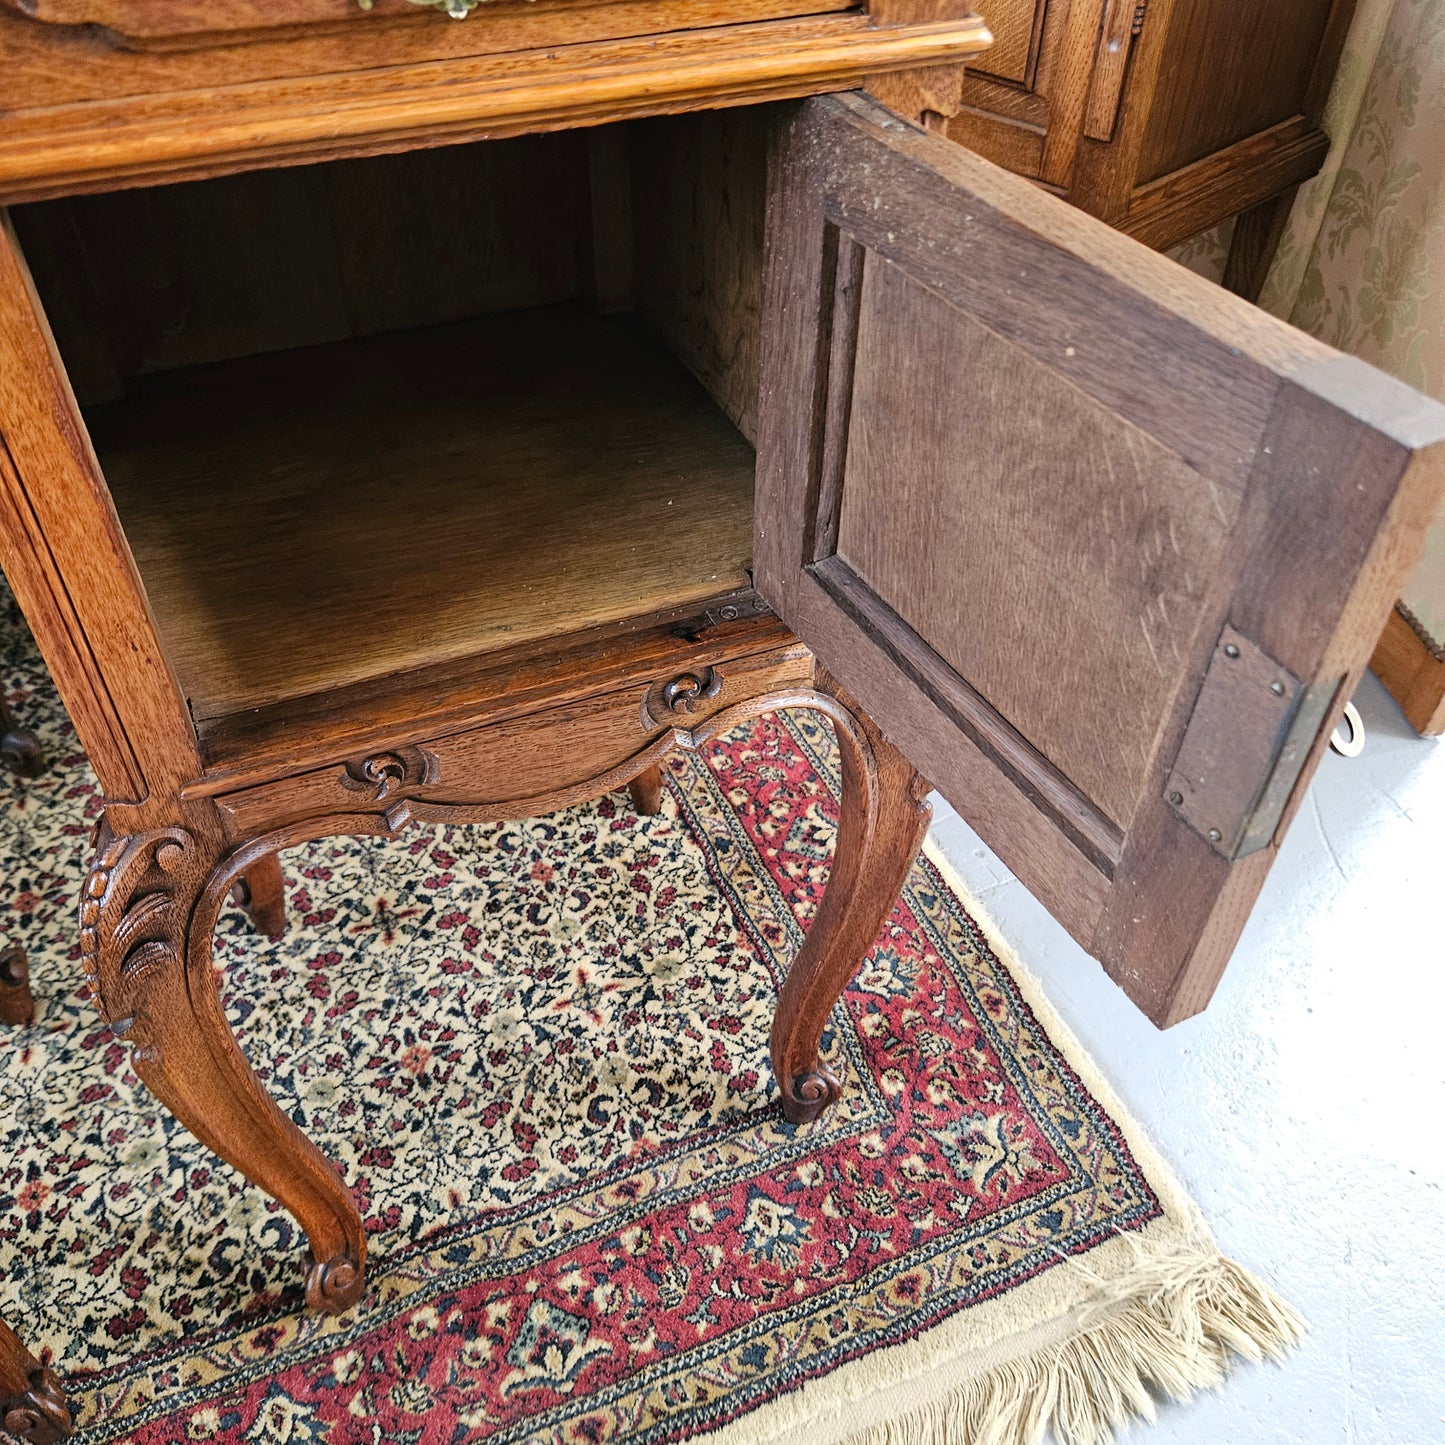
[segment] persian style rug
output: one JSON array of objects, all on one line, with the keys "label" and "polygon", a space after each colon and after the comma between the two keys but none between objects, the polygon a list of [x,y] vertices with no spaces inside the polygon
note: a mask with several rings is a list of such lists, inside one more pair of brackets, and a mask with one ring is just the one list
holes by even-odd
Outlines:
[{"label": "persian style rug", "polygon": [[288,1216],[197,1143],[150,1099],[84,996],[72,913],[98,801],[84,758],[24,632],[11,628],[4,674],[13,708],[40,734],[52,763],[38,781],[0,780],[0,926],[29,949],[39,1017],[0,1041],[0,1308],[66,1379],[82,1442],[638,1442],[960,1442],[1101,1441],[1118,1423],[1223,1378],[1233,1355],[1277,1354],[1298,1336],[1297,1316],[1217,1251],[1176,1183],[1023,975],[1010,965],[933,858],[919,860],[890,922],[834,1016],[828,1046],[847,1083],[841,1106],[809,1128],[788,1127],[775,1105],[766,1044],[776,989],[826,883],[838,784],[831,732],[808,713],[766,719],[670,766],[664,814],[639,820],[621,794],[554,816],[471,830],[414,829],[396,841],[331,841],[285,855],[292,931],[273,945],[228,911],[218,931],[228,1010],[252,1062],[285,1108],[346,1171],[370,1229],[372,1282],[362,1305],[340,1319],[303,1310],[300,1235]]}]

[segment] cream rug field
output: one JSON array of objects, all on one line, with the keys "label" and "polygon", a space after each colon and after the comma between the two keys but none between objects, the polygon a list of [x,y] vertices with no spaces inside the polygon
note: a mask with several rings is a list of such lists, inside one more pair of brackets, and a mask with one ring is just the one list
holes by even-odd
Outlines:
[{"label": "cream rug field", "polygon": [[0,925],[29,950],[40,1010],[34,1026],[0,1035],[0,1309],[64,1376],[83,1442],[665,1442],[676,1441],[987,1445],[1036,1441],[1099,1442],[1119,1423],[1223,1380],[1235,1355],[1277,1354],[1299,1336],[1297,1316],[1215,1248],[1189,1201],[1082,1053],[931,856],[920,860],[886,929],[835,1014],[828,1046],[847,1082],[841,1106],[808,1129],[781,1120],[766,1058],[776,989],[826,882],[838,783],[831,733],[809,714],[766,719],[670,766],[664,814],[639,820],[619,795],[555,816],[472,830],[415,828],[396,843],[333,841],[285,855],[292,931],[272,945],[228,912],[217,940],[228,1009],[250,1058],[280,1102],[344,1169],[371,1231],[371,1287],[359,1308],[339,1320],[306,1313],[300,1296],[302,1240],[291,1220],[157,1108],[83,995],[73,912],[98,801],[83,757],[23,631],[5,644],[11,706],[41,734],[52,764],[37,781],[0,780]]}]

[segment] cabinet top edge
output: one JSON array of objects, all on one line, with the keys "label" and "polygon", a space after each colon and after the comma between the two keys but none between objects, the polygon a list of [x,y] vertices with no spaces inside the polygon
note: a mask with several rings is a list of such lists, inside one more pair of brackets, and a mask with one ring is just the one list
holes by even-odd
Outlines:
[{"label": "cabinet top edge", "polygon": [[855,88],[877,74],[964,61],[988,48],[992,36],[981,18],[878,23],[864,12],[852,11],[777,20],[765,20],[397,66],[226,85],[14,111],[0,121],[0,205],[207,177],[233,172],[460,143],[538,131],[579,128],[650,115],[750,104]]}]

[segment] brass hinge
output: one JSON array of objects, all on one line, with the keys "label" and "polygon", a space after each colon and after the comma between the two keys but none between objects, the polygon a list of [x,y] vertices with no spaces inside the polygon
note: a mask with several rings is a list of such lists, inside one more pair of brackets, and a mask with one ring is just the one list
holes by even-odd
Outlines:
[{"label": "brass hinge", "polygon": [[1250,639],[1228,625],[1222,631],[1166,784],[1165,797],[1172,809],[1219,854],[1232,860],[1266,847],[1274,835],[1339,686],[1339,679],[1307,686]]},{"label": "brass hinge", "polygon": [[1136,37],[1142,32],[1147,8],[1148,0],[1139,0],[1135,7],[1131,28],[1131,36]]}]

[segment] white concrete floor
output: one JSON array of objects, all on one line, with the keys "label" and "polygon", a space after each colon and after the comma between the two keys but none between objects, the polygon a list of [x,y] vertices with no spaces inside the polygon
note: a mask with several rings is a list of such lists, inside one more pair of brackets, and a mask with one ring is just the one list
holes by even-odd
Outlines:
[{"label": "white concrete floor", "polygon": [[1445,743],[1417,739],[1373,676],[1355,698],[1366,721],[1369,743],[1357,759],[1328,755],[1289,835],[1230,967],[1206,1013],[1163,1033],[1156,1030],[939,798],[934,835],[989,914],[1197,1200],[1224,1250],[1262,1275],[1305,1314],[1312,1328],[1305,1345],[1282,1366],[1242,1366],[1225,1387],[1186,1406],[1166,1406],[1156,1427],[1137,1426],[1123,1437],[1140,1444],[1419,1445],[1445,1441]]}]

